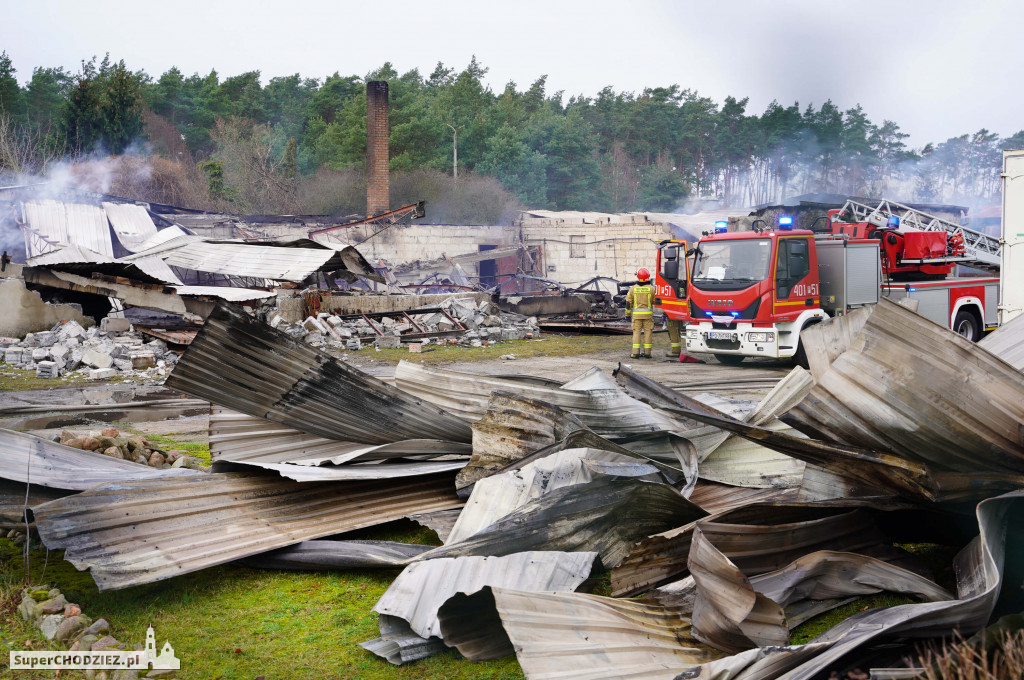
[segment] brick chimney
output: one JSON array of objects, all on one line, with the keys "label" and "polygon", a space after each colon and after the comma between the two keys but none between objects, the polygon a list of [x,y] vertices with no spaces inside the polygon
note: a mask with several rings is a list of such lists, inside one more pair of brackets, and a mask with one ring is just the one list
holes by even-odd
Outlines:
[{"label": "brick chimney", "polygon": [[389,211],[389,87],[387,81],[370,81],[366,83],[367,115],[367,154],[366,158],[367,178],[367,215],[371,216]]}]

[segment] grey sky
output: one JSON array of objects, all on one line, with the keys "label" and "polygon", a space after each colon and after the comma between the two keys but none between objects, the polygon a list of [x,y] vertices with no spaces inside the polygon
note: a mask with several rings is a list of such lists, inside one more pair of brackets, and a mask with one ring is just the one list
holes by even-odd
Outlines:
[{"label": "grey sky", "polygon": [[761,113],[770,101],[819,105],[829,97],[844,110],[859,102],[875,123],[892,118],[910,134],[914,146],[985,128],[1005,136],[1024,128],[1024,52],[1012,42],[1024,24],[1024,3],[1017,0],[942,0],[827,2],[823,0],[721,0],[698,2],[571,0],[368,2],[221,0],[163,2],[0,0],[0,50],[7,50],[23,83],[34,66],[64,66],[76,71],[82,59],[106,53],[156,77],[174,64],[188,75],[216,68],[222,78],[256,68],[267,78],[295,73],[320,78],[334,72],[362,75],[390,60],[400,73],[415,68],[428,75],[438,60],[461,70],[474,53],[488,70],[487,83],[499,92],[510,79],[522,88],[547,73],[549,90],[591,96],[606,85],[629,91],[675,83],[721,102],[726,95],[750,96],[748,112]]}]

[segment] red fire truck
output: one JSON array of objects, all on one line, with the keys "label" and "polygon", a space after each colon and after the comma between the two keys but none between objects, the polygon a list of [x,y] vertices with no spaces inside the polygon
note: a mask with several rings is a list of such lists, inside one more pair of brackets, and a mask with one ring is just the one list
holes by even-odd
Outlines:
[{"label": "red fire truck", "polygon": [[688,270],[688,280],[679,285],[662,288],[668,256],[665,246],[659,249],[658,295],[662,309],[685,300],[686,351],[713,354],[722,362],[736,364],[748,357],[790,357],[803,364],[799,335],[802,328],[862,306],[877,303],[880,296],[918,299],[918,312],[974,341],[997,324],[999,276],[948,276],[956,264],[997,273],[1001,254],[999,239],[886,200],[874,208],[850,201],[841,209],[828,212],[825,230],[795,229],[792,218],[781,216],[774,228],[759,220],[753,231],[728,233],[723,222],[699,240],[690,267],[682,260],[675,270]]}]

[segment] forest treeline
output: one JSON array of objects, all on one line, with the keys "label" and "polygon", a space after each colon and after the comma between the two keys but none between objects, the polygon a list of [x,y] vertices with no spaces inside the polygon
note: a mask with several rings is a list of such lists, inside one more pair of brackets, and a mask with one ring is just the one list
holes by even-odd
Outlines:
[{"label": "forest treeline", "polygon": [[[676,85],[620,93],[608,86],[592,98],[548,91],[545,75],[523,88],[511,81],[499,93],[483,83],[487,69],[474,58],[462,71],[439,64],[427,75],[415,69],[400,75],[389,62],[364,77],[337,73],[321,79],[293,75],[262,80],[259,70],[223,78],[216,72],[187,75],[173,67],[157,78],[107,57],[85,61],[77,74],[62,68],[36,67],[23,79],[6,53],[0,54],[0,175],[45,175],[58,165],[81,169],[101,158],[113,179],[109,188],[146,200],[242,212],[353,214],[365,209],[365,81],[384,80],[390,82],[392,204],[427,198],[434,220],[479,222],[503,220],[517,207],[604,211],[677,210],[691,197],[718,197],[732,207],[772,202],[794,194],[819,192],[977,205],[999,194],[1000,149],[1024,146],[1024,130],[1005,138],[984,129],[912,150],[906,143],[908,135],[894,121],[873,122],[859,105],[844,111],[829,100],[817,105],[771,103],[763,112],[749,111],[747,98],[726,97],[721,103]],[[458,131],[459,182],[452,180],[453,132]]]}]

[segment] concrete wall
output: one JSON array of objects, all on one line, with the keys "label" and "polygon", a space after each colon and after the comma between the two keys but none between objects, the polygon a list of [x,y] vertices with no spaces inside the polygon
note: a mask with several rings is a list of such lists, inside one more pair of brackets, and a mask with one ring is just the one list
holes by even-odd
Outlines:
[{"label": "concrete wall", "polygon": [[43,301],[39,294],[26,288],[24,281],[17,279],[0,279],[0,336],[23,338],[27,333],[48,330],[61,321],[74,319],[84,327],[94,326],[94,320],[83,315],[80,306],[72,304],[51,305]]},{"label": "concrete wall", "polygon": [[646,267],[653,272],[655,266],[657,244],[670,236],[669,228],[662,223],[639,222],[628,224],[526,224],[521,227],[525,244],[540,247],[539,275],[567,284],[581,284],[598,275],[624,281],[633,280],[639,267]]},{"label": "concrete wall", "polygon": [[[432,294],[430,295],[346,295],[326,296],[322,299],[321,312],[342,315],[347,314],[389,312],[421,308],[437,307],[453,294]],[[279,297],[277,305],[280,315],[291,324],[303,321],[303,299],[300,295],[292,297]],[[472,299],[475,304],[490,299],[486,293],[454,293],[455,297]]]}]

